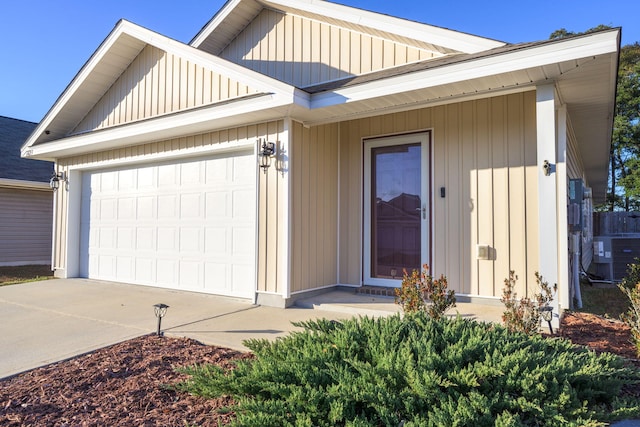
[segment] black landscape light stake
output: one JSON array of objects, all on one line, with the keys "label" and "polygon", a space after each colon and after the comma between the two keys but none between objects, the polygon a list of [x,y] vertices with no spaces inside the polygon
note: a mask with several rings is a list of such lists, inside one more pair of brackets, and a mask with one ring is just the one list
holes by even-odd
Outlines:
[{"label": "black landscape light stake", "polygon": [[553,331],[551,322],[553,313],[552,312],[552,307],[550,306],[544,306],[540,308],[540,310],[541,316],[543,320],[547,321],[550,332],[553,336]]},{"label": "black landscape light stake", "polygon": [[155,315],[158,320],[157,329],[157,335],[160,336],[161,334],[161,321],[164,316],[165,316],[166,312],[169,307],[168,305],[162,303],[158,303],[153,306]]}]

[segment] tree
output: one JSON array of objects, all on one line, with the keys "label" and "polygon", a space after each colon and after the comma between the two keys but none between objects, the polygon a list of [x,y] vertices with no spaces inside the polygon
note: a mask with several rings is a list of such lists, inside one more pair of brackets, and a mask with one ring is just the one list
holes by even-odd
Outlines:
[{"label": "tree", "polygon": [[[621,48],[619,63],[616,100],[616,112],[610,152],[609,185],[607,196],[607,201],[596,209],[602,211],[606,210],[611,211],[617,210],[632,211],[640,211],[640,44],[636,41],[634,44],[626,45]],[[576,35],[589,33],[611,28],[604,25],[599,25],[582,33],[576,33],[562,28],[555,31],[550,35],[550,39],[559,39]]]},{"label": "tree", "polygon": [[[621,191],[621,203],[615,204],[615,198],[611,196],[610,211],[617,207],[627,211],[632,210],[640,210],[640,44],[637,42],[631,45],[624,46],[621,50],[618,75],[616,107],[612,145],[612,164],[615,160],[616,169],[611,171],[611,176],[618,179],[617,186]],[[618,188],[611,186],[610,191],[612,196],[617,193]]]}]

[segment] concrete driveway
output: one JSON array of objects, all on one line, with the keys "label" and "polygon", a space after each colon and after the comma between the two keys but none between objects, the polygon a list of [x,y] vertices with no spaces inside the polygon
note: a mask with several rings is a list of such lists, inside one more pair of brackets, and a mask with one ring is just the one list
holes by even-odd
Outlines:
[{"label": "concrete driveway", "polygon": [[167,336],[186,336],[206,343],[245,351],[242,341],[249,338],[275,338],[295,329],[290,322],[323,317],[339,320],[351,317],[354,313],[323,311],[300,308],[280,309],[253,305],[246,301],[210,295],[83,279],[56,279],[45,281],[0,287],[0,379],[9,376],[54,362],[62,360],[135,337],[155,332],[157,324],[152,305],[158,303],[170,305],[161,327]]}]

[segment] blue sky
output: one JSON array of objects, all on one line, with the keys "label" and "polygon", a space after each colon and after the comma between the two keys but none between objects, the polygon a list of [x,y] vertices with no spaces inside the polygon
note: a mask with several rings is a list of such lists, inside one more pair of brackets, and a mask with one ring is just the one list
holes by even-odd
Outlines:
[{"label": "blue sky", "polygon": [[[224,0],[55,0],[5,0],[0,8],[0,115],[37,122],[41,120],[79,70],[113,28],[119,19],[123,18],[180,41],[187,43],[224,4]],[[520,3],[512,0],[457,0],[451,1],[429,0],[339,0],[343,4],[512,43],[547,39],[554,30],[561,28],[578,32],[601,24],[623,27],[623,45],[640,41],[640,24],[638,20],[638,0],[540,0]]]}]

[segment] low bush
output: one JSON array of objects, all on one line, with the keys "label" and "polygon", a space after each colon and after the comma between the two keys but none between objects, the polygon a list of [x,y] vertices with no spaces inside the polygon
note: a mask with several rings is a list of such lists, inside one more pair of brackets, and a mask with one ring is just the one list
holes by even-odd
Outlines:
[{"label": "low bush", "polygon": [[525,296],[518,299],[515,288],[518,278],[514,271],[510,271],[509,276],[504,282],[503,294],[500,301],[505,305],[505,310],[502,317],[503,322],[506,328],[513,332],[522,332],[530,335],[538,332],[540,327],[541,317],[541,309],[548,306],[553,299],[553,294],[558,286],[551,287],[538,272],[535,273],[536,281],[540,290],[531,297]]},{"label": "low bush", "polygon": [[231,396],[235,399],[236,426],[514,426],[522,425],[559,426],[597,425],[596,420],[640,414],[639,403],[618,399],[622,386],[640,380],[640,372],[624,365],[624,360],[610,354],[598,355],[586,349],[575,347],[568,341],[510,332],[501,326],[479,323],[459,318],[435,320],[422,311],[412,314],[375,319],[365,318],[348,320],[342,323],[323,320],[300,323],[304,330],[272,342],[265,340],[250,340],[245,343],[254,353],[255,359],[239,361],[235,369],[226,371],[211,365],[194,366],[183,371],[192,376],[177,388],[208,398]]},{"label": "low bush", "polygon": [[441,275],[439,279],[434,279],[429,273],[429,267],[425,264],[421,273],[414,269],[410,275],[405,269],[403,276],[401,287],[395,290],[396,294],[395,302],[401,305],[404,313],[414,313],[418,311],[424,311],[431,317],[435,319],[441,318],[448,309],[454,307],[456,302],[455,292],[452,290],[448,290],[448,282],[446,277]]}]

